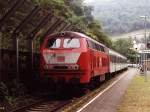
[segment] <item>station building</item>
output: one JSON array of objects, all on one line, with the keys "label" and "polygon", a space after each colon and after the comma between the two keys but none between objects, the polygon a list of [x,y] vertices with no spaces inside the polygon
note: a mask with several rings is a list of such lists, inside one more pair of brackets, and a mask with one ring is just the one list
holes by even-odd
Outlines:
[{"label": "station building", "polygon": [[[139,63],[144,65],[145,63],[147,67],[147,70],[150,70],[150,49],[148,50],[140,50],[139,52],[140,56],[139,59]],[[146,64],[145,62],[146,60]]]}]

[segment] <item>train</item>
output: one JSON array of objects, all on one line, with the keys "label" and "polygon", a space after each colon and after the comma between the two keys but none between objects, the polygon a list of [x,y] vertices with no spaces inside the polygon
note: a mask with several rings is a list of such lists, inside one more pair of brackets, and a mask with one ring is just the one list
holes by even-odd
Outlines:
[{"label": "train", "polygon": [[109,48],[103,44],[98,42],[97,41],[82,33],[70,31],[66,31],[62,32],[56,33],[46,36],[40,46],[40,76],[49,79],[55,83],[72,83],[83,84],[88,84],[92,81],[98,82],[102,82],[103,81],[112,74],[127,69],[127,58],[119,53]]}]

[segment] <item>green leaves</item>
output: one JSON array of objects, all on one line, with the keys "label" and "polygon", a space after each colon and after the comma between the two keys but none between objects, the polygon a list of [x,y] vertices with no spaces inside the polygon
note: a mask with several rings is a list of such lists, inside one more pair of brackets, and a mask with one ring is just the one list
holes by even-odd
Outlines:
[{"label": "green leaves", "polygon": [[132,48],[133,47],[132,42],[130,38],[121,38],[117,40],[113,43],[113,49],[114,49],[120,53],[126,56],[131,62],[135,62],[135,61],[137,54]]},{"label": "green leaves", "polygon": [[[10,42],[6,40],[10,40],[11,34],[12,32],[16,27],[27,15],[32,9],[33,8],[33,4],[35,5],[39,5],[40,7],[50,11],[56,16],[61,18],[66,21],[71,23],[74,26],[76,26],[75,30],[73,31],[80,31],[84,33],[89,35],[92,39],[93,38],[98,41],[103,43],[109,47],[113,46],[112,45],[111,39],[106,36],[103,32],[100,23],[96,20],[95,20],[92,14],[93,8],[94,7],[83,5],[83,0],[28,0],[30,4],[29,6],[26,2],[25,6],[24,4],[21,9],[17,11],[13,17],[11,17],[7,23],[6,31],[2,35],[0,38],[4,41],[2,47],[8,49],[6,48],[11,48],[11,46],[9,46],[11,42]],[[30,32],[37,24],[37,21],[41,20],[42,17],[45,16],[45,13],[41,11],[36,16],[32,18],[32,25],[28,24],[26,26],[19,36],[21,41],[22,41],[20,47],[25,46],[25,42],[23,42],[26,37],[26,34]],[[3,11],[0,11],[0,16],[4,13],[1,12],[4,12],[5,12],[9,9],[5,10],[6,6],[9,8],[5,2],[4,0],[2,3],[0,1],[0,5],[4,7],[2,7]],[[35,44],[37,45],[40,43],[40,39],[38,40],[39,39],[35,40]],[[45,30],[41,30],[41,32],[39,33],[43,34]],[[23,49],[27,50],[25,48],[21,48],[19,49]],[[47,29],[47,25],[46,28],[44,29]],[[76,30],[76,29],[78,29],[80,30]]]}]

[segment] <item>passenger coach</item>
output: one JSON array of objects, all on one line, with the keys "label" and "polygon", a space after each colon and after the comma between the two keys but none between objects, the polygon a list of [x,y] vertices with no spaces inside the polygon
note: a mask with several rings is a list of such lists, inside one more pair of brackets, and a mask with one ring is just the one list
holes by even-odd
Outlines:
[{"label": "passenger coach", "polygon": [[127,64],[127,58],[126,57],[111,49],[109,49],[109,54],[110,60],[109,65],[110,71],[109,69],[110,73],[114,73],[121,70],[126,69],[128,65]]},{"label": "passenger coach", "polygon": [[[46,37],[41,45],[40,52],[40,68],[41,76],[43,77],[47,77],[51,79],[56,83],[62,82],[65,83],[73,83],[77,82],[81,84],[86,84],[90,82],[91,80],[94,81],[101,81],[105,80],[106,73],[108,76],[109,74],[110,73],[115,72],[119,70],[123,69],[126,67],[121,65],[122,63],[126,64],[126,58],[118,53],[114,52],[116,51],[111,50],[104,45],[96,41],[81,33],[68,31],[66,32],[58,33],[50,35]],[[117,62],[118,58],[121,61]]]}]

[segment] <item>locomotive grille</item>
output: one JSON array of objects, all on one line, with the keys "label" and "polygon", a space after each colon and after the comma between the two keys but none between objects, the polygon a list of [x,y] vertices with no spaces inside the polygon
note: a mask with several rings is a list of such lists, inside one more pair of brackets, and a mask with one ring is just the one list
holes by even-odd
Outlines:
[{"label": "locomotive grille", "polygon": [[44,67],[47,71],[48,69],[51,70],[78,70],[79,68],[79,66],[77,65],[45,65]]}]

